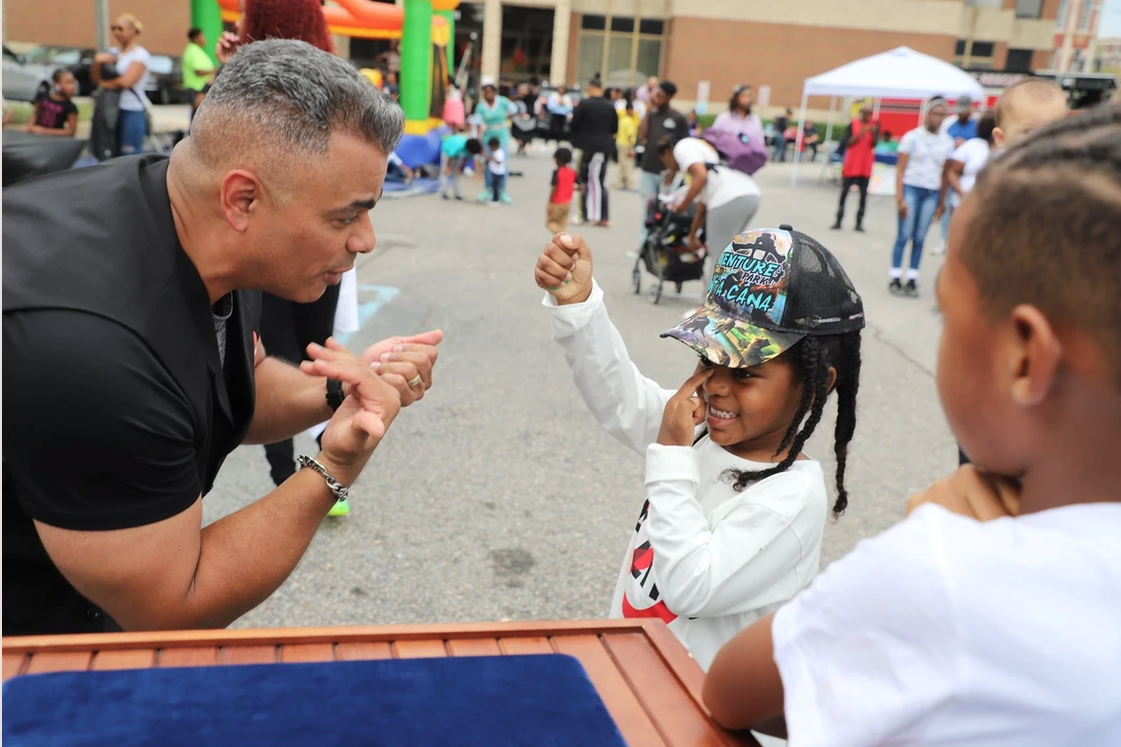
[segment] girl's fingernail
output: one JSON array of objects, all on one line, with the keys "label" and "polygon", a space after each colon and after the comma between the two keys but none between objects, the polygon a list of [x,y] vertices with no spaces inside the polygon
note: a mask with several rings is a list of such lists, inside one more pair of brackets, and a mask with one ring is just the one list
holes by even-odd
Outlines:
[{"label": "girl's fingernail", "polygon": [[403,352],[404,350],[404,346],[400,344],[393,347],[393,352]]},{"label": "girl's fingernail", "polygon": [[370,367],[374,372],[378,371],[381,367],[381,362],[373,362],[371,364],[370,362]]},{"label": "girl's fingernail", "polygon": [[382,362],[386,362],[390,360],[391,354],[389,353],[383,353],[380,357],[380,361]]}]

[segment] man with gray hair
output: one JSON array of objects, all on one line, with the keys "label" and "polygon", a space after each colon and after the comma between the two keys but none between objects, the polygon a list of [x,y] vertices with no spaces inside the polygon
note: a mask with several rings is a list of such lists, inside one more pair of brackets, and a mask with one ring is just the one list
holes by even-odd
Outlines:
[{"label": "man with gray hair", "polygon": [[[225,626],[266,599],[294,569],[329,508],[346,494],[401,408],[421,398],[430,386],[440,332],[383,341],[357,356],[336,343],[309,348],[310,359],[297,368],[267,356],[255,335],[261,290],[300,302],[314,301],[376,243],[370,213],[381,194],[387,159],[403,129],[403,113],[344,61],[300,41],[263,41],[243,48],[224,69],[195,117],[192,133],[166,158],[146,154],[29,181],[3,193],[3,350],[9,403],[4,417],[3,635]],[[285,438],[329,417],[318,456],[300,458],[302,469],[267,496],[203,529],[201,498],[209,491],[226,456],[241,443],[266,443]]]}]

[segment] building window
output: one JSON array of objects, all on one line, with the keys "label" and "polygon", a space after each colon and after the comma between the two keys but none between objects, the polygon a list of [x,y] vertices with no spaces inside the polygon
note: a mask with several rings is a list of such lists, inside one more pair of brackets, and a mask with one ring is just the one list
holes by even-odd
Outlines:
[{"label": "building window", "polygon": [[1060,1],[1056,17],[1056,28],[1065,28],[1065,21],[1067,10],[1068,0],[1060,0]]},{"label": "building window", "polygon": [[583,83],[599,73],[605,87],[634,88],[641,84],[648,76],[660,74],[665,25],[663,21],[622,16],[583,16],[578,46],[579,54],[576,70],[577,81]]},{"label": "building window", "polygon": [[1032,19],[1037,19],[1041,17],[1043,0],[1017,0],[1015,14],[1015,18]]},{"label": "building window", "polygon": [[1028,49],[1009,49],[1008,51],[1005,69],[1010,72],[1031,72],[1032,62],[1034,50]]},{"label": "building window", "polygon": [[970,69],[994,69],[995,42],[987,41],[973,41],[967,53],[967,40],[960,39],[956,41],[954,64]]},{"label": "building window", "polygon": [[585,15],[582,17],[581,28],[587,30],[606,30],[606,17],[601,15]]}]

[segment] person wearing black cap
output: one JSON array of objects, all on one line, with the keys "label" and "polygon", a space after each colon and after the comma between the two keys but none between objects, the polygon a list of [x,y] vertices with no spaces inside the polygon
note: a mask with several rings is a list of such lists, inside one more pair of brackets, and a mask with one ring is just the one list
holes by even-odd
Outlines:
[{"label": "person wearing black cap", "polygon": [[837,457],[835,517],[845,510],[849,498],[843,481],[849,443],[855,430],[861,331],[865,324],[862,300],[836,258],[813,239],[786,226],[743,232],[720,252],[705,304],[661,336],[679,339],[698,355],[696,367],[680,389],[663,389],[639,372],[608,315],[602,290],[592,279],[592,252],[582,238],[558,233],[538,259],[534,279],[547,293],[542,303],[552,318],[552,333],[571,368],[578,391],[593,416],[608,433],[646,459],[646,499],[627,548],[609,613],[611,617],[662,619],[705,670],[720,647],[744,627],[780,607],[816,575],[824,526],[831,513],[822,465],[801,453],[832,393],[837,393],[838,415],[833,452]]},{"label": "person wearing black cap", "polygon": [[584,222],[604,227],[609,226],[608,191],[605,186],[607,166],[615,151],[615,135],[618,129],[618,115],[613,104],[604,96],[600,82],[597,77],[588,83],[588,95],[575,108],[570,124],[573,145],[582,151],[578,178],[583,186],[581,198],[581,214]]}]

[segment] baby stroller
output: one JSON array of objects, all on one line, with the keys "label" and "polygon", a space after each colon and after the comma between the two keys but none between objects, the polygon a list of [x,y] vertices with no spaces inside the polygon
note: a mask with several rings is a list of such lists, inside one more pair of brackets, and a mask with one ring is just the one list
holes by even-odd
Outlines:
[{"label": "baby stroller", "polygon": [[[653,304],[659,303],[666,281],[674,283],[677,293],[681,293],[683,282],[702,280],[707,251],[703,248],[695,254],[688,249],[687,240],[695,212],[695,205],[686,213],[673,212],[669,205],[678,198],[672,195],[658,195],[648,200],[645,222],[648,233],[647,238],[640,250],[632,272],[633,288],[635,295],[640,293],[643,266],[655,279],[648,291],[648,301]],[[704,232],[702,228],[699,238],[704,242]]]}]

